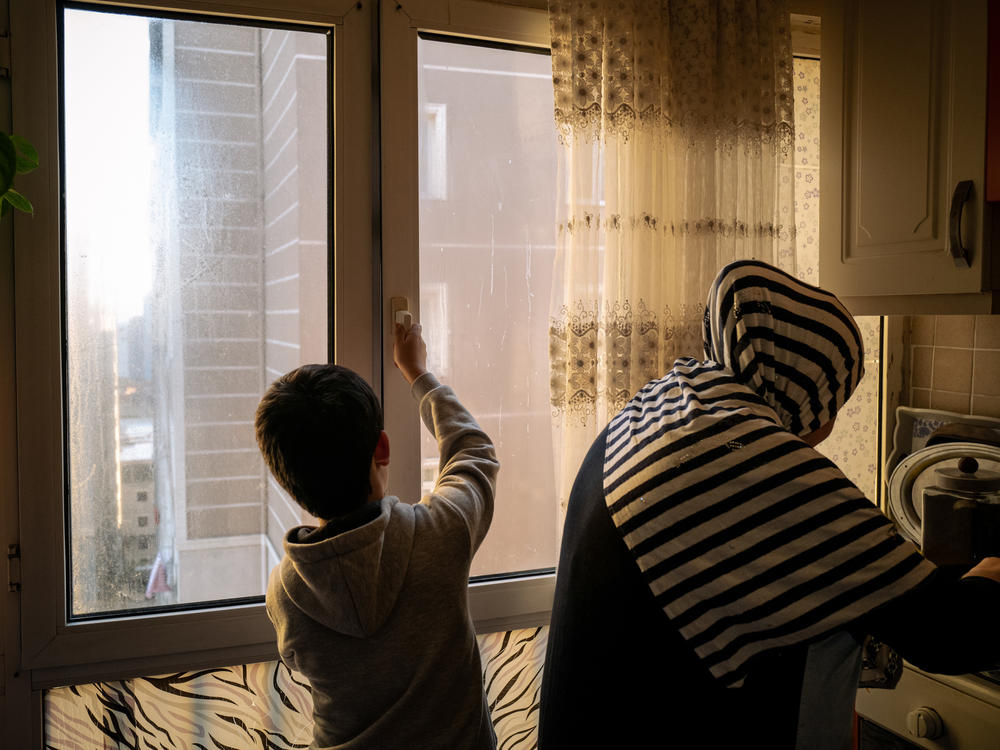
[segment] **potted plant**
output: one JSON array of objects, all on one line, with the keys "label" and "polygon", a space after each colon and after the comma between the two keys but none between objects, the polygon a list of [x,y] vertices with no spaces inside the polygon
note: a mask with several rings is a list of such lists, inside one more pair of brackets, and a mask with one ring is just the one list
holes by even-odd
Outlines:
[{"label": "potted plant", "polygon": [[28,173],[38,167],[38,155],[36,149],[23,137],[0,132],[0,216],[6,215],[13,208],[33,215],[33,206],[27,198],[13,188],[13,182],[16,175]]}]

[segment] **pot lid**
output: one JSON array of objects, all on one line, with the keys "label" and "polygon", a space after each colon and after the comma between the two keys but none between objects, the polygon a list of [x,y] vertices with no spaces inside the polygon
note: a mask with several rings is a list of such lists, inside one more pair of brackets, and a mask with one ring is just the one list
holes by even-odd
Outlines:
[{"label": "pot lid", "polygon": [[894,521],[903,535],[919,547],[921,542],[923,489],[939,483],[938,471],[949,469],[958,472],[959,461],[966,457],[974,458],[978,464],[977,470],[1000,473],[1000,448],[984,444],[967,442],[954,442],[929,446],[913,452],[899,461],[889,479],[887,491],[887,509],[889,517]]},{"label": "pot lid", "polygon": [[992,471],[980,468],[978,460],[971,456],[963,456],[958,461],[957,465],[953,468],[949,466],[935,468],[936,480],[937,485],[943,489],[959,491],[969,493],[981,493],[994,492],[1000,488],[1000,472]]}]

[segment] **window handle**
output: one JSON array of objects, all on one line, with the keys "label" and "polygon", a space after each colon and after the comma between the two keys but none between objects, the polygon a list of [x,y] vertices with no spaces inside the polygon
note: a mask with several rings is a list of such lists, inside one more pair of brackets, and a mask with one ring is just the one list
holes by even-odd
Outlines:
[{"label": "window handle", "polygon": [[962,244],[961,231],[961,224],[964,207],[972,192],[974,184],[972,180],[964,180],[957,183],[952,198],[949,220],[950,252],[957,267],[970,267],[968,251]]},{"label": "window handle", "polygon": [[408,298],[404,297],[391,297],[391,318],[394,324],[398,323],[408,329],[412,323],[412,316],[409,310],[409,305]]}]

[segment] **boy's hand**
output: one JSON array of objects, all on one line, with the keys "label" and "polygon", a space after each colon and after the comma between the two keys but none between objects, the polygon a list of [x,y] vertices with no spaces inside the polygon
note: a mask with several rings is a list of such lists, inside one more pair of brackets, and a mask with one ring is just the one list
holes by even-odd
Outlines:
[{"label": "boy's hand", "polygon": [[395,323],[394,336],[394,363],[411,385],[418,377],[427,372],[426,365],[426,345],[421,335],[421,328],[420,324],[414,324],[407,328],[399,323]]}]

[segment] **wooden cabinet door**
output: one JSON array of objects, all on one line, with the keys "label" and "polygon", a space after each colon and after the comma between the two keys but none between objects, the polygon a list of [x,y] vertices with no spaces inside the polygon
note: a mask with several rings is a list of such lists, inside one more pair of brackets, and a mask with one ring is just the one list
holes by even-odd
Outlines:
[{"label": "wooden cabinet door", "polygon": [[[853,311],[870,313],[959,311],[940,295],[962,295],[969,312],[989,303],[989,295],[980,295],[988,272],[983,229],[987,30],[987,0],[856,0],[842,3],[827,2],[822,22],[821,115],[821,284],[846,298]],[[968,188],[960,218],[961,242],[967,250],[967,263],[958,264],[952,257],[949,218],[956,187],[961,183]]]}]

